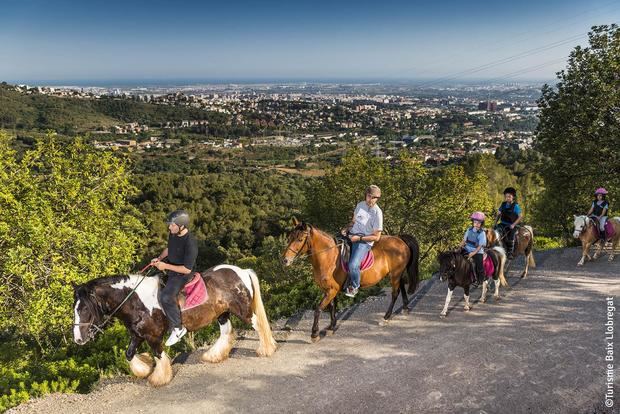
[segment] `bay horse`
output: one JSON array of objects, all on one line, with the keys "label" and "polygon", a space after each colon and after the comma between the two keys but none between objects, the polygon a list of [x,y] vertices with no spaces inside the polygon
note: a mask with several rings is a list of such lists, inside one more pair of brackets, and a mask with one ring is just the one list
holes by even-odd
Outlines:
[{"label": "bay horse", "polygon": [[[130,344],[125,353],[132,373],[139,378],[147,378],[152,386],[161,386],[169,383],[173,376],[170,358],[164,353],[163,338],[168,329],[168,321],[159,302],[160,276],[132,275],[101,277],[79,285],[74,285],[74,341],[80,345],[85,344],[113,318],[119,319],[126,327],[130,335]],[[220,337],[202,356],[202,361],[216,363],[227,358],[233,346],[234,334],[230,320],[231,313],[253,326],[259,337],[259,345],[256,351],[259,356],[271,356],[277,349],[264,308],[260,291],[259,281],[254,271],[227,265],[220,265],[201,273],[207,292],[207,297],[204,303],[182,311],[182,324],[190,331],[196,331],[217,319],[220,329]],[[137,349],[145,340],[148,344],[155,358],[146,353],[136,355]]]},{"label": "bay horse", "polygon": [[[536,264],[533,253],[534,239],[534,235],[533,228],[527,224],[523,226],[517,226],[517,230],[515,235],[514,250],[514,257],[521,255],[525,256],[525,268],[521,275],[521,278],[526,278],[530,267],[535,268]],[[496,229],[487,228],[486,231],[487,243],[487,247],[500,246],[506,250],[506,245],[500,232]]]},{"label": "bay horse", "polygon": [[[595,253],[593,258],[597,259],[601,253],[606,241],[601,239],[595,221],[589,217],[584,215],[574,215],[574,229],[573,236],[581,241],[582,245],[582,256],[577,265],[582,266],[586,258],[590,261],[589,251],[590,247],[600,239],[600,241],[598,249]],[[613,260],[615,251],[620,240],[620,217],[608,218],[608,221],[614,227],[614,234],[611,240],[612,242],[612,249],[608,259],[609,262]]]},{"label": "bay horse", "polygon": [[[439,274],[440,281],[448,281],[448,291],[443,309],[439,316],[445,319],[454,289],[458,286],[464,288],[464,295],[465,303],[464,310],[468,312],[471,308],[469,301],[469,292],[472,281],[472,277],[475,277],[474,267],[471,261],[466,259],[459,249],[440,253],[437,259],[440,265]],[[509,286],[504,274],[504,268],[506,261],[506,254],[504,249],[498,245],[485,251],[485,254],[493,261],[494,269],[492,274],[487,274],[483,282],[481,296],[479,301],[485,304],[488,287],[488,278],[493,278],[495,286],[494,300],[500,300],[499,291],[500,282],[504,287]]]},{"label": "bay horse", "polygon": [[[327,330],[333,333],[336,328],[336,310],[337,304],[336,297],[347,281],[348,275],[341,265],[341,254],[337,241],[327,233],[311,225],[293,219],[294,228],[288,236],[288,244],[282,255],[282,261],[285,266],[291,265],[295,259],[306,256],[312,264],[314,281],[323,292],[323,297],[315,310],[311,337],[314,342],[319,339],[319,320],[321,312],[329,305],[331,322]],[[419,244],[413,236],[402,235],[400,236],[381,236],[380,240],[375,242],[372,248],[374,256],[374,265],[361,273],[361,287],[370,287],[381,281],[384,277],[389,276],[392,288],[392,295],[391,302],[384,316],[384,322],[388,321],[392,315],[393,308],[400,292],[402,296],[404,312],[409,312],[407,293],[411,294],[415,292],[419,279]],[[408,290],[405,289],[405,271],[407,275]]]}]

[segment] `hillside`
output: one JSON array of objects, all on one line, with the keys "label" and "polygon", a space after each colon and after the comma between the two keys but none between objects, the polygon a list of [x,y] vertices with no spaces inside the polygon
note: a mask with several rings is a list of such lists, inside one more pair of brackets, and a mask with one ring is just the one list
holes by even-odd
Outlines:
[{"label": "hillside", "polygon": [[208,120],[216,125],[225,124],[225,115],[188,107],[158,105],[118,98],[106,97],[88,99],[71,97],[58,97],[41,94],[26,94],[15,90],[13,86],[3,83],[0,86],[0,129],[35,130],[45,130],[50,129],[67,134],[83,133],[97,129],[104,129],[113,125],[135,122],[152,126],[156,126],[169,122],[179,122],[183,120]]}]

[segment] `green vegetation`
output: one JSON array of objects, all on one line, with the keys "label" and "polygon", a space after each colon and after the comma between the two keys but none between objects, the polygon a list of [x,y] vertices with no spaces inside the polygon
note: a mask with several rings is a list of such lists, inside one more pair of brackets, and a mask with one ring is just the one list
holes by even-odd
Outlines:
[{"label": "green vegetation", "polygon": [[545,183],[545,190],[542,194],[535,210],[537,223],[551,236],[568,236],[572,229],[572,214],[585,214],[593,199],[593,192],[597,187],[604,186],[611,192],[611,211],[618,211],[617,203],[620,192],[620,110],[620,28],[616,25],[594,27],[589,36],[589,47],[584,48],[578,47],[571,52],[567,68],[558,74],[558,82],[555,87],[544,85],[539,103],[541,111],[537,137],[537,148],[545,158],[540,170]]}]

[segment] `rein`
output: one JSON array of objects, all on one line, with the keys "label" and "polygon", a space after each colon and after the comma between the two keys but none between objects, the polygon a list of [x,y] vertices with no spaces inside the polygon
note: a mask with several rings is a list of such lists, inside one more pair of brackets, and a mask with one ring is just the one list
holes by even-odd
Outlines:
[{"label": "rein", "polygon": [[[89,334],[93,337],[99,333],[103,333],[103,330],[113,317],[131,297],[135,292],[139,286],[148,275],[148,273],[143,273],[148,269],[152,267],[152,263],[150,263],[138,272],[142,274],[142,277],[132,290],[128,294],[120,304],[110,313],[105,316],[103,321],[99,324],[94,323],[93,321],[82,323],[72,324],[75,326],[88,326],[88,330]],[[93,298],[101,311],[102,313],[101,305]]]}]

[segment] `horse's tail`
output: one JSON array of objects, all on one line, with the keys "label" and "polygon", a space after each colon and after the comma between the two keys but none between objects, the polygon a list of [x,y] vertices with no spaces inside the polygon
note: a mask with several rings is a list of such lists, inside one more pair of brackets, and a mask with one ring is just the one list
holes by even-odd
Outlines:
[{"label": "horse's tail", "polygon": [[400,239],[404,241],[408,247],[410,251],[410,256],[409,261],[407,265],[408,287],[408,293],[413,294],[417,287],[419,280],[419,245],[417,241],[414,236],[408,235],[400,235]]},{"label": "horse's tail", "polygon": [[500,282],[501,286],[508,288],[510,287],[508,283],[504,273],[505,265],[507,258],[506,254],[505,249],[499,246],[494,246],[491,250],[497,254],[498,258],[498,264],[499,268],[498,271],[498,275]]},{"label": "horse's tail", "polygon": [[250,269],[246,269],[247,272],[251,280],[253,291],[253,295],[251,307],[253,313],[252,320],[252,324],[259,336],[260,344],[256,352],[260,356],[270,356],[276,351],[276,342],[273,337],[271,329],[264,307],[261,295],[259,281],[255,272]]},{"label": "horse's tail", "polygon": [[530,267],[535,268],[536,264],[533,253],[534,239],[534,234],[533,229],[531,226],[527,225],[523,227],[528,230],[530,232],[531,236],[530,245],[526,251],[527,251],[527,257],[528,263]]}]

